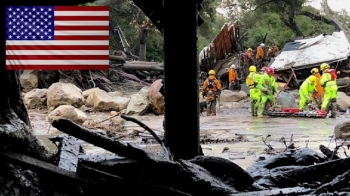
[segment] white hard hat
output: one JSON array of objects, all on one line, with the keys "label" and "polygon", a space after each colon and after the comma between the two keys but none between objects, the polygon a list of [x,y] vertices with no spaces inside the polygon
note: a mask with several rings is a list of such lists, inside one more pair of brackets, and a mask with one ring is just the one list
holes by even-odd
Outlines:
[{"label": "white hard hat", "polygon": [[235,69],[236,67],[235,63],[234,65],[233,63],[231,66],[232,69]]},{"label": "white hard hat", "polygon": [[265,47],[265,44],[263,43],[261,43],[260,46]]}]

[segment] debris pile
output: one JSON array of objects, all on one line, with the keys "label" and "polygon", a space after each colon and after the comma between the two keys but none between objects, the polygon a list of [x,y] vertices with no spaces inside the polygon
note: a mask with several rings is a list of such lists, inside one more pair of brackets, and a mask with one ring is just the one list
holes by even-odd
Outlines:
[{"label": "debris pile", "polygon": [[[50,152],[43,148],[38,140],[29,132],[29,128],[12,111],[3,111],[0,117],[3,121],[0,130],[1,138],[6,138],[7,142],[1,141],[2,147],[0,163],[0,181],[5,183],[0,184],[0,191],[5,194],[17,191],[16,195],[41,195],[58,194],[92,195],[96,194],[107,195],[112,191],[116,191],[130,195],[216,195],[253,194],[264,195],[293,194],[316,194],[348,191],[349,172],[348,167],[350,163],[349,158],[341,158],[337,154],[344,144],[340,145],[333,151],[320,144],[320,153],[306,147],[297,149],[292,143],[288,144],[284,141],[286,148],[282,153],[276,152],[269,158],[259,160],[245,170],[229,160],[222,158],[202,155],[190,160],[174,160],[166,144],[154,131],[138,120],[129,116],[121,115],[124,120],[131,121],[145,129],[161,146],[162,152],[151,152],[134,145],[109,138],[67,119],[58,119],[53,121],[52,125],[66,134],[50,139],[58,145],[58,152]],[[83,141],[111,152],[107,154],[87,155],[80,145]],[[272,153],[273,147],[267,144]],[[345,131],[347,123],[342,126]]]}]

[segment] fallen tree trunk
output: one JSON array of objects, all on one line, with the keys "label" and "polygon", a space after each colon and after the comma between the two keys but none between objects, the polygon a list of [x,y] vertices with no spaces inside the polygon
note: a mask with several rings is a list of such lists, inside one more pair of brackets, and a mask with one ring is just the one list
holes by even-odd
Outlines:
[{"label": "fallen tree trunk", "polygon": [[337,81],[336,80],[338,86],[344,86],[350,83],[350,78],[338,78]]},{"label": "fallen tree trunk", "polygon": [[127,62],[122,64],[120,67],[122,70],[137,71],[162,71],[164,70],[163,65],[163,63],[156,62],[152,62],[134,61],[129,61]]},{"label": "fallen tree trunk", "polygon": [[124,58],[121,56],[109,55],[109,59],[113,61],[116,61],[124,63],[126,62]]}]

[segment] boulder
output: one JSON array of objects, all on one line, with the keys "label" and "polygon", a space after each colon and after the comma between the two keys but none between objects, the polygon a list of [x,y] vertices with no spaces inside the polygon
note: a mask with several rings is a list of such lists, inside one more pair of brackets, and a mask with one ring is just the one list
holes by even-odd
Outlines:
[{"label": "boulder", "polygon": [[108,92],[108,95],[112,97],[113,99],[118,98],[123,96],[123,93],[122,93],[118,91],[114,91],[112,92]]},{"label": "boulder", "polygon": [[350,137],[350,120],[346,120],[346,121],[341,122],[335,126],[334,130],[334,134],[336,139],[349,139]]},{"label": "boulder", "polygon": [[33,70],[25,70],[20,76],[20,83],[23,88],[24,93],[25,92],[28,92],[38,87],[38,78],[34,72]]},{"label": "boulder", "polygon": [[113,99],[117,104],[118,105],[119,111],[126,109],[130,101],[130,97],[124,96],[122,95],[124,94],[118,91],[113,91],[115,92],[108,92],[108,95],[112,97]]},{"label": "boulder", "polygon": [[242,91],[238,92],[234,92],[229,90],[223,90],[220,96],[220,102],[237,102],[243,99],[248,95]]},{"label": "boulder", "polygon": [[292,95],[295,99],[300,99],[299,90],[294,90],[292,91],[288,91],[288,93]]},{"label": "boulder", "polygon": [[60,82],[52,84],[48,89],[47,94],[47,105],[49,108],[51,107],[55,108],[61,105],[71,105],[77,108],[81,107],[84,103],[84,98],[82,94],[82,90],[80,89],[76,86],[70,83],[58,83]]},{"label": "boulder", "polygon": [[111,110],[115,110],[119,111],[119,109],[118,105],[114,99],[110,96],[109,97],[108,93],[102,90],[96,90],[96,91],[90,94],[86,100],[86,106],[91,107],[98,110],[105,111]]},{"label": "boulder", "polygon": [[155,113],[155,114],[160,115],[164,114],[165,104],[164,98],[162,94],[159,92],[163,85],[162,83],[162,79],[159,79],[152,83],[153,84],[149,87],[148,94],[148,98],[150,105],[151,110]]},{"label": "boulder", "polygon": [[117,97],[113,98],[114,102],[117,104],[119,111],[126,109],[131,99],[130,97]]},{"label": "boulder", "polygon": [[294,96],[291,94],[287,92],[281,91],[276,99],[276,100],[278,104],[279,105],[284,108],[298,108],[297,104],[296,103],[295,96]]},{"label": "boulder", "polygon": [[248,94],[244,91],[239,91],[239,95],[240,94],[245,98],[249,97],[248,96]]},{"label": "boulder", "polygon": [[345,108],[349,108],[350,106],[350,97],[348,96],[343,92],[338,92],[337,95],[337,104],[338,104],[340,108],[344,109]]},{"label": "boulder", "polygon": [[82,125],[87,119],[87,115],[82,111],[70,105],[61,105],[59,106],[51,112],[50,112],[48,116],[48,120],[50,123],[51,124],[54,120],[61,119],[68,119],[78,124]]},{"label": "boulder", "polygon": [[230,109],[239,107],[241,104],[238,102],[222,102],[224,103],[220,103],[220,107],[223,109]]},{"label": "boulder", "polygon": [[90,95],[95,92],[98,91],[103,91],[103,90],[97,87],[95,88],[93,88],[83,91],[82,94],[85,100],[90,96],[88,95]]},{"label": "boulder", "polygon": [[131,115],[135,114],[142,115],[146,113],[149,107],[148,94],[149,87],[143,87],[138,93],[131,95],[129,104],[128,105],[126,111],[126,115]]},{"label": "boulder", "polygon": [[32,109],[36,109],[40,108],[47,107],[47,93],[48,89],[33,89],[25,94],[24,99],[24,103],[26,104],[27,108]]}]

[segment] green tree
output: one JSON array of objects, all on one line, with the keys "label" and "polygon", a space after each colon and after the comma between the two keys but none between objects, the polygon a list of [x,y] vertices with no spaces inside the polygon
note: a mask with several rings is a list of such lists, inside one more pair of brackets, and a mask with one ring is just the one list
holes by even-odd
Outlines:
[{"label": "green tree", "polygon": [[[157,45],[155,48],[155,44],[163,43],[158,40],[162,40],[162,36],[160,32],[156,29],[152,23],[144,13],[138,7],[134,5],[133,1],[127,0],[97,0],[92,3],[84,4],[87,5],[106,5],[110,6],[110,29],[111,27],[110,45],[113,49],[124,50],[122,49],[130,50],[134,53],[139,55],[140,60],[149,60],[147,57],[154,59],[162,59],[163,56],[162,51],[162,46]],[[123,33],[124,37],[120,38],[124,40],[125,36],[125,41],[123,46],[115,39],[118,35],[118,31]],[[147,55],[147,50],[151,50],[152,55]],[[160,56],[153,56],[158,55]]]},{"label": "green tree", "polygon": [[292,37],[299,36],[312,36],[324,33],[330,34],[335,30],[339,30],[339,26],[334,21],[323,15],[319,15],[319,11],[310,6],[304,6],[304,0],[286,0],[282,1],[278,0],[240,0],[236,1],[230,0],[224,0],[222,6],[222,7],[226,7],[228,11],[228,16],[230,20],[240,20],[240,25],[241,35],[244,36],[241,40],[241,46],[246,49],[246,48],[250,47],[254,48],[263,41],[263,39],[266,33],[268,34],[264,43],[269,43],[274,42],[281,47],[285,44],[286,41]]}]

